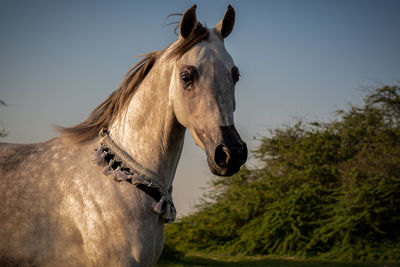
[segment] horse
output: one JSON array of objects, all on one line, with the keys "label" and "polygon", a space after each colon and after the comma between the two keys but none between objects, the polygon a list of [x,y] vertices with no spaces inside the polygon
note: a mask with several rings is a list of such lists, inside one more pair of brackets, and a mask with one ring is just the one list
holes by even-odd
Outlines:
[{"label": "horse", "polygon": [[163,249],[165,223],[171,223],[175,218],[176,212],[172,199],[172,184],[184,142],[185,130],[189,130],[196,144],[205,151],[209,168],[214,175],[230,176],[238,172],[247,159],[247,148],[234,126],[235,85],[239,79],[239,71],[225,47],[224,40],[232,32],[235,20],[235,10],[229,5],[224,16],[214,28],[207,28],[197,21],[195,5],[185,11],[180,20],[178,39],[162,50],[146,54],[127,74],[119,86],[107,99],[94,109],[86,120],[72,127],[59,127],[60,136],[43,143],[27,144],[14,144],[0,143],[0,266],[151,266],[156,263]]}]

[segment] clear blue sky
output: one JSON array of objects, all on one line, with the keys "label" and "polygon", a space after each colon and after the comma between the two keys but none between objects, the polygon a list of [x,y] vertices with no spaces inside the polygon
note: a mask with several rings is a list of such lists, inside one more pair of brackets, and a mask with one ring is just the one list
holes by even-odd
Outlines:
[{"label": "clear blue sky", "polygon": [[[23,143],[44,141],[57,135],[51,128],[51,124],[64,125],[73,125],[85,119],[92,109],[111,93],[118,85],[125,73],[137,60],[135,56],[154,50],[162,49],[176,39],[172,26],[166,26],[166,16],[172,13],[181,13],[193,4],[198,3],[197,16],[200,21],[212,28],[221,19],[229,3],[236,9],[237,17],[235,28],[225,43],[241,72],[241,79],[237,86],[237,109],[235,116],[238,130],[253,149],[257,145],[252,136],[264,135],[270,129],[292,123],[298,118],[309,120],[325,120],[331,118],[334,110],[346,107],[349,102],[360,103],[363,86],[374,86],[381,82],[392,84],[400,79],[400,1],[337,0],[291,1],[215,1],[114,1],[2,0],[0,6],[0,98],[8,103],[11,107],[0,107],[0,120],[9,132],[9,136],[2,141]],[[187,135],[186,143],[176,178],[174,195],[179,213],[186,213],[202,193],[200,189],[212,177],[207,167],[204,153],[194,146],[191,136]]]}]

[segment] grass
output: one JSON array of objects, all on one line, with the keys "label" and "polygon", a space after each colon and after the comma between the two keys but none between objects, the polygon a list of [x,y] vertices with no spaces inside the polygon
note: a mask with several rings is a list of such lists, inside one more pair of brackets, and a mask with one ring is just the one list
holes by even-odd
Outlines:
[{"label": "grass", "polygon": [[161,261],[155,266],[160,267],[192,267],[199,266],[203,267],[205,266],[214,267],[218,266],[247,267],[256,267],[260,266],[271,267],[320,267],[318,266],[327,267],[400,267],[400,262],[377,263],[351,262],[327,261],[306,260],[289,257],[287,258],[279,258],[268,256],[241,257],[237,256],[231,257],[193,253],[189,253],[181,259],[176,261]]}]

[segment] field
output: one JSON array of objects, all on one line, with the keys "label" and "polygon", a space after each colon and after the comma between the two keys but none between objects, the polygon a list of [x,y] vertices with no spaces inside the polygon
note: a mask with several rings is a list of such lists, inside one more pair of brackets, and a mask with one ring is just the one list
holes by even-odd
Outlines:
[{"label": "field", "polygon": [[229,257],[190,253],[183,258],[177,261],[164,261],[157,264],[158,267],[184,267],[207,266],[214,267],[220,266],[245,267],[256,267],[260,266],[271,267],[320,267],[318,266],[327,267],[400,267],[400,262],[382,263],[347,262],[302,260],[294,258],[277,258],[265,256],[245,257]]}]

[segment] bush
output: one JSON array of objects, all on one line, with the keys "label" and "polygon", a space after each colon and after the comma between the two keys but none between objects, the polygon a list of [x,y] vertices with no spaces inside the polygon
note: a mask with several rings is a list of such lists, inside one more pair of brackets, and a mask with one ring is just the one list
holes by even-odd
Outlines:
[{"label": "bush", "polygon": [[260,254],[289,255],[324,258],[332,258],[352,260],[400,260],[400,86],[384,86],[373,91],[364,100],[364,105],[360,107],[353,106],[347,111],[338,111],[338,119],[329,123],[297,123],[293,126],[274,130],[270,136],[261,139],[259,148],[253,153],[260,162],[260,167],[253,169],[243,167],[239,173],[229,178],[216,177],[211,184],[211,191],[197,208],[197,212],[180,220],[167,228],[167,243],[188,250],[201,250],[245,255]]}]

